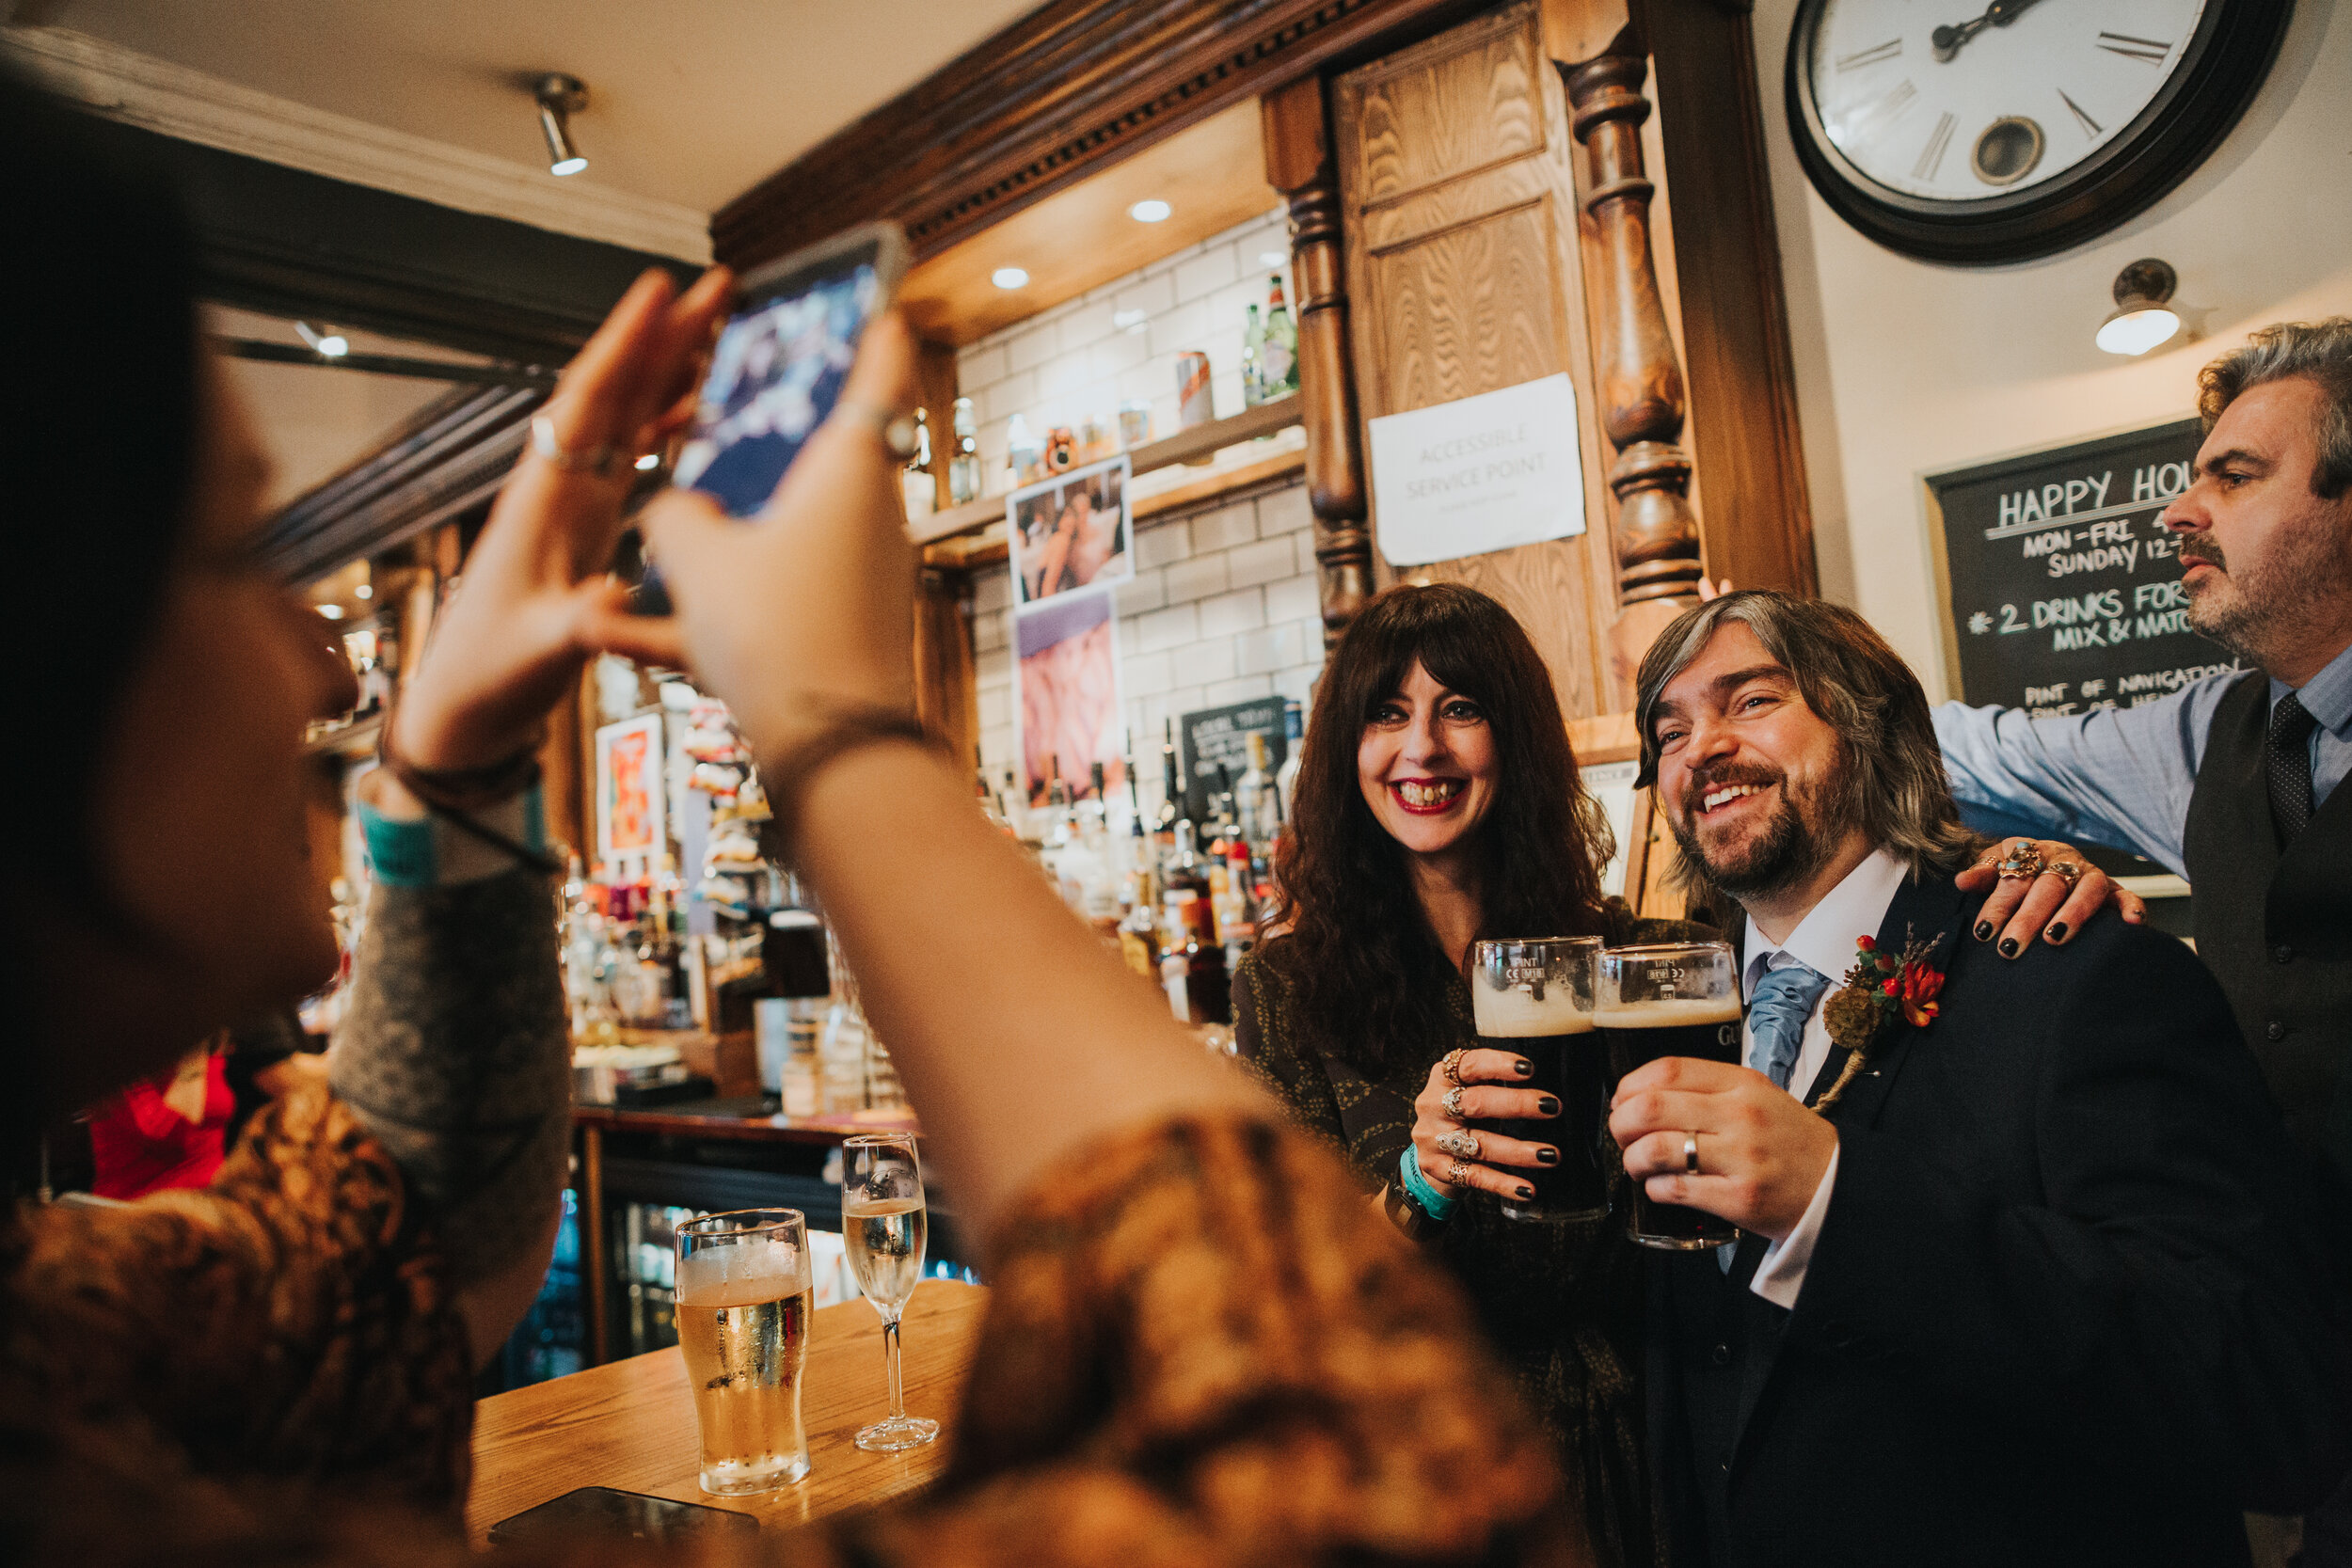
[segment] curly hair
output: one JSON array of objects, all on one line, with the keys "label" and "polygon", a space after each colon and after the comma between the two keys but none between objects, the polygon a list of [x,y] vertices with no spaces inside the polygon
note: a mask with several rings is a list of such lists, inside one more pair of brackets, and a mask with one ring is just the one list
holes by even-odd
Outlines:
[{"label": "curly hair", "polygon": [[1598,869],[1614,852],[1607,817],[1582,785],[1549,672],[1520,625],[1493,598],[1458,583],[1394,587],[1370,602],[1352,624],[1322,677],[1303,743],[1290,830],[1278,851],[1278,920],[1291,927],[1263,950],[1295,989],[1301,1029],[1315,1049],[1368,1075],[1384,1071],[1391,1049],[1453,1029],[1446,995],[1449,964],[1421,910],[1401,846],[1379,825],[1359,782],[1358,751],[1371,711],[1395,694],[1416,661],[1444,687],[1476,701],[1486,716],[1500,767],[1494,800],[1472,842],[1482,935],[1598,935],[1605,927]]}]

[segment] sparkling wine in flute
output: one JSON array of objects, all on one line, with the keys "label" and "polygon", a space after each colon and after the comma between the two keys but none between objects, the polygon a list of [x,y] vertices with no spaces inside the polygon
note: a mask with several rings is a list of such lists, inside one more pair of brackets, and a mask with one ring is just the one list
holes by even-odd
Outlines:
[{"label": "sparkling wine in flute", "polygon": [[849,1262],[863,1293],[880,1307],[902,1309],[921,1277],[927,1244],[927,1211],[925,1201],[919,1198],[845,1203],[844,1234]]},{"label": "sparkling wine in flute", "polygon": [[[701,1433],[701,1487],[712,1495],[734,1496],[762,1492],[801,1480],[810,1468],[801,1397],[814,1293],[803,1230],[794,1229],[788,1241],[744,1241],[689,1249],[694,1238],[682,1229],[675,1319]],[[692,1223],[704,1227],[747,1216],[715,1215]]]},{"label": "sparkling wine in flute", "polygon": [[1475,1025],[1481,1046],[1524,1056],[1535,1069],[1521,1086],[1558,1097],[1563,1110],[1555,1119],[1499,1120],[1489,1125],[1504,1136],[1558,1147],[1561,1162],[1549,1167],[1507,1168],[1534,1190],[1531,1199],[1504,1198],[1501,1212],[1518,1221],[1590,1220],[1607,1213],[1609,1169],[1598,1142],[1598,1131],[1606,1117],[1607,1091],[1593,1020],[1593,963],[1598,939],[1543,939],[1478,942],[1473,950],[1471,988]]}]

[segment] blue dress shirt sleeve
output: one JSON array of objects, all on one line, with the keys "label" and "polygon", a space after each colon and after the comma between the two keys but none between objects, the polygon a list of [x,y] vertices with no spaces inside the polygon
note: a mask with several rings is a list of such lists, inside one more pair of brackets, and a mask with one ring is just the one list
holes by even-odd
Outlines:
[{"label": "blue dress shirt sleeve", "polygon": [[1980,832],[2018,833],[2129,849],[2183,875],[2182,845],[2187,811],[2207,735],[2221,696],[2245,673],[2232,670],[2197,681],[2164,698],[2137,707],[2098,709],[2086,714],[2036,719],[2010,708],[1944,704],[1931,710],[1950,784],[1965,821]]}]

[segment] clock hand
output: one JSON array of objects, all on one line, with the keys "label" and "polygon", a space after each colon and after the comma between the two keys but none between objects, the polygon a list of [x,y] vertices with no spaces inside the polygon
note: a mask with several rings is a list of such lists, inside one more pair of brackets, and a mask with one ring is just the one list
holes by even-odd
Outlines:
[{"label": "clock hand", "polygon": [[1989,25],[2007,26],[2038,0],[1992,0],[1985,13],[1959,25],[1940,25],[1933,29],[1931,40],[1932,55],[1940,62],[1948,62],[1956,57],[1963,45]]}]

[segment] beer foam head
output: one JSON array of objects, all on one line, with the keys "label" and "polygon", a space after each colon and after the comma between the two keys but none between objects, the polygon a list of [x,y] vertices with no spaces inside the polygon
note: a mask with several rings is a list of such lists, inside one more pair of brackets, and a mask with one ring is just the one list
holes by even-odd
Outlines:
[{"label": "beer foam head", "polygon": [[681,1304],[704,1306],[746,1305],[810,1288],[811,1276],[807,1253],[783,1235],[752,1237],[727,1244],[702,1248],[679,1259],[676,1272],[677,1298]]},{"label": "beer foam head", "polygon": [[1709,999],[1691,998],[1654,999],[1629,1003],[1603,1002],[1592,1016],[1597,1027],[1632,1029],[1676,1027],[1741,1022],[1743,1006],[1736,995]]},{"label": "beer foam head", "polygon": [[1479,1036],[1497,1038],[1550,1037],[1586,1031],[1594,1026],[1593,1015],[1565,982],[1548,985],[1543,998],[1538,1000],[1525,985],[1516,985],[1501,990],[1490,989],[1480,975],[1471,986],[1476,1030]]}]

